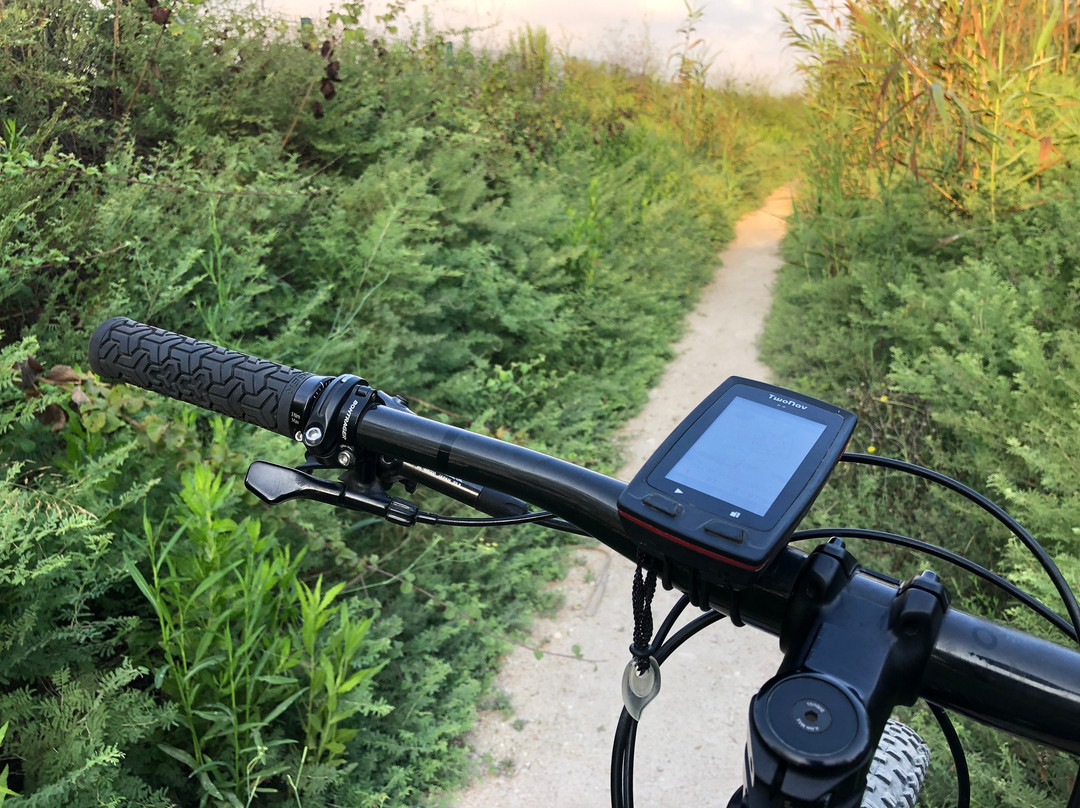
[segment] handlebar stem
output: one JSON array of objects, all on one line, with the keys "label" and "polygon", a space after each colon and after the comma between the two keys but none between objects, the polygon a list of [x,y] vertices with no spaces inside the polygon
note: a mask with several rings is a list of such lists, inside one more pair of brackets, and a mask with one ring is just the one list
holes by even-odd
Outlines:
[{"label": "handlebar stem", "polygon": [[895,589],[879,587],[858,573],[858,564],[837,538],[813,551],[795,584],[781,636],[785,657],[776,676],[764,685],[751,702],[742,808],[765,808],[779,804],[794,808],[859,808],[865,788],[867,771],[886,720],[898,704],[912,704],[918,696],[920,683],[948,607],[946,592],[935,574],[926,572]]}]

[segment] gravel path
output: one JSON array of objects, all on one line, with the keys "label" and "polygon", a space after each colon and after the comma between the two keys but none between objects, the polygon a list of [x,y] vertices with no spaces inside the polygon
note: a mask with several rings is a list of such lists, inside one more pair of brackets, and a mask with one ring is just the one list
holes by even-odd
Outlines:
[{"label": "gravel path", "polygon": [[[546,653],[539,661],[531,651],[518,648],[507,658],[497,681],[513,711],[509,718],[496,710],[483,714],[470,740],[484,771],[453,803],[460,808],[512,805],[518,808],[599,808],[610,804],[608,778],[612,737],[621,707],[620,684],[633,628],[630,600],[633,564],[593,542],[577,552],[577,561],[564,583],[565,605],[553,619],[536,620],[531,637]],[[780,656],[775,639],[749,629],[735,629],[724,621],[690,640],[663,667],[663,689],[643,714],[637,740],[635,796],[640,805],[724,805],[740,783],[748,699],[776,669]],[[644,410],[623,429],[627,462],[619,476],[627,481],[686,413],[731,374],[767,380],[769,371],[757,361],[756,341],[770,302],[769,288],[780,261],[777,251],[791,207],[790,190],[784,187],[770,195],[763,208],[739,221],[735,240],[721,256],[722,267],[687,320],[687,332]],[[658,626],[677,594],[658,590],[652,611]],[[574,659],[573,646],[579,647],[582,659]]]}]

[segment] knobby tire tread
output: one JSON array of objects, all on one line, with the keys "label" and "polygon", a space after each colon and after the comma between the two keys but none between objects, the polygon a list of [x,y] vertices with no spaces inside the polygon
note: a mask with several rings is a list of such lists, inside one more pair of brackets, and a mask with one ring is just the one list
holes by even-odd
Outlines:
[{"label": "knobby tire tread", "polygon": [[919,735],[905,725],[891,718],[887,723],[876,751],[867,778],[866,790],[863,797],[862,808],[915,808],[930,761],[930,751]]}]

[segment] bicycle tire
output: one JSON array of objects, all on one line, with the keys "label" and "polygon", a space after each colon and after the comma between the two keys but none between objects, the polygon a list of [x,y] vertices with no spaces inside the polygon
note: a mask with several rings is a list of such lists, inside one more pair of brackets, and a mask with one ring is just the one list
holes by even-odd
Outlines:
[{"label": "bicycle tire", "polygon": [[914,808],[918,800],[930,761],[930,749],[916,732],[899,721],[890,718],[883,732],[867,777],[867,784],[862,803],[862,808]]}]

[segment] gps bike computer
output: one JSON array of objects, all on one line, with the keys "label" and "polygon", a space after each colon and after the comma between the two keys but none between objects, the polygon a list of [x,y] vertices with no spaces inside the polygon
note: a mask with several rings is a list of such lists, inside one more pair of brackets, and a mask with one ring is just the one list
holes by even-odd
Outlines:
[{"label": "gps bike computer", "polygon": [[670,435],[643,466],[617,501],[624,527],[648,554],[699,570],[718,583],[744,587],[779,553],[823,486],[844,451],[858,418],[853,413],[812,398],[754,380],[731,377],[705,399]]}]

